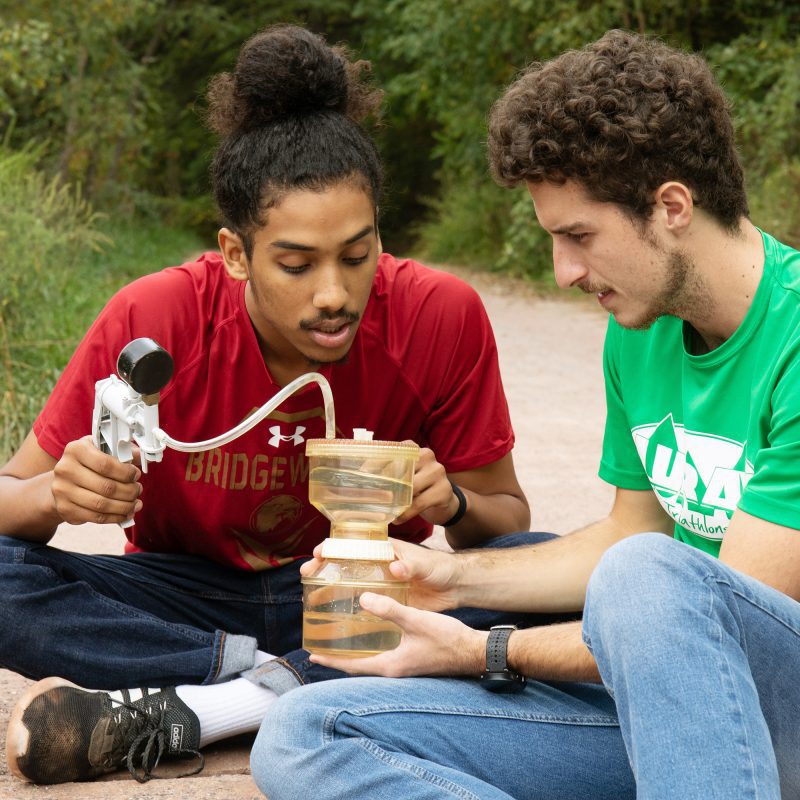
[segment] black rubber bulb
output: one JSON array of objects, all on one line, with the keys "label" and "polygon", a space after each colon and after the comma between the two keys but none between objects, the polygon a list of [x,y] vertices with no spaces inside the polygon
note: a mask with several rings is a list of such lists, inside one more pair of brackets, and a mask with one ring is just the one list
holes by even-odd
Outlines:
[{"label": "black rubber bulb", "polygon": [[120,353],[117,360],[117,369],[119,376],[139,394],[148,395],[157,393],[168,383],[173,373],[173,360],[170,354],[152,339],[144,337],[133,340],[127,344]]}]

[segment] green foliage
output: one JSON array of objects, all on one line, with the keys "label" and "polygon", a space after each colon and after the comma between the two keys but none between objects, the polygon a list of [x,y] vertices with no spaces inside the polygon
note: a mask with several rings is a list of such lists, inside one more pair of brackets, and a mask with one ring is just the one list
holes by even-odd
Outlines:
[{"label": "green foliage", "polygon": [[36,167],[37,151],[29,149],[18,152],[0,148],[0,241],[6,256],[0,263],[0,463],[20,444],[73,349],[110,294],[129,280],[166,264],[180,262],[201,246],[196,236],[173,232],[160,223],[109,223],[92,210],[77,188],[46,176]]},{"label": "green foliage", "polygon": [[550,237],[539,224],[536,218],[529,194],[523,187],[515,189],[515,197],[504,227],[504,240],[500,256],[494,266],[500,271],[518,277],[552,283],[552,245]]},{"label": "green foliage", "polygon": [[703,52],[714,65],[734,103],[755,221],[790,243],[798,244],[797,176],[800,171],[800,111],[796,100],[800,86],[800,1],[791,0],[507,0],[279,0],[266,4],[252,0],[131,0],[125,4],[107,0],[31,0],[24,4],[0,0],[0,138],[19,150],[27,142],[39,142],[43,170],[80,186],[97,207],[211,233],[217,218],[208,193],[207,169],[214,142],[202,121],[204,90],[211,75],[230,68],[244,39],[278,20],[304,24],[372,61],[376,82],[386,90],[384,123],[375,135],[387,166],[387,194],[382,211],[382,234],[388,249],[420,248],[430,253],[538,275],[549,257],[549,246],[516,196],[492,188],[485,161],[486,114],[493,102],[524,65],[585,44],[614,26],[658,34],[673,44]]},{"label": "green foliage", "polygon": [[488,178],[468,183],[463,183],[440,197],[429,200],[431,215],[429,221],[423,223],[415,230],[424,246],[423,255],[429,260],[439,263],[462,263],[491,269],[496,264],[503,245],[502,236],[507,220],[511,197],[508,192],[495,186]]}]

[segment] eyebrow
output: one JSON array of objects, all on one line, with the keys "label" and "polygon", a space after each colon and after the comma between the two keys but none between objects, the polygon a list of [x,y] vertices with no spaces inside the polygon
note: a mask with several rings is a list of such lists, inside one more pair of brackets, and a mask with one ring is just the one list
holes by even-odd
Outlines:
[{"label": "eyebrow", "polygon": [[[315,247],[283,240],[278,240],[270,243],[270,247],[284,249],[296,250],[308,252],[312,252],[317,249]],[[355,242],[374,231],[374,225],[368,225],[346,240],[343,244],[344,246],[349,245]]]},{"label": "eyebrow", "polygon": [[579,221],[567,225],[550,230],[550,234],[569,234],[575,231],[589,227],[588,223]]}]

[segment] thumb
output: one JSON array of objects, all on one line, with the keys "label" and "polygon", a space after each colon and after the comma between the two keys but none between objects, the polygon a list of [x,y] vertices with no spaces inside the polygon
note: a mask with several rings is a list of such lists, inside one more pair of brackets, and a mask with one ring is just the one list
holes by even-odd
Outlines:
[{"label": "thumb", "polygon": [[359,599],[359,603],[362,609],[381,618],[401,625],[407,614],[407,608],[390,597],[370,592],[364,592]]},{"label": "thumb", "polygon": [[395,577],[405,580],[424,579],[430,571],[430,566],[425,555],[428,551],[416,545],[398,539],[390,539],[394,548],[396,560],[390,563],[390,570]]}]

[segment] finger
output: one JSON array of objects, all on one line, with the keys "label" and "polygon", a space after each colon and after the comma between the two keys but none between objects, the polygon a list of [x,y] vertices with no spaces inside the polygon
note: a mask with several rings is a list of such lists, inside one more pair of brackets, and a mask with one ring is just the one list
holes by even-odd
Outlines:
[{"label": "finger", "polygon": [[142,474],[140,468],[129,462],[122,462],[109,454],[103,452],[94,446],[89,435],[81,439],[71,442],[65,447],[64,454],[59,464],[63,462],[67,465],[75,463],[84,467],[97,474],[115,481],[131,483],[139,480]]},{"label": "finger", "polygon": [[310,577],[322,566],[322,560],[315,557],[305,562],[301,565],[299,570],[301,575],[304,577]]},{"label": "finger", "polygon": [[69,495],[75,490],[94,495],[98,499],[77,501],[80,506],[93,507],[102,500],[116,501],[131,504],[141,496],[143,486],[137,482],[120,481],[103,475],[98,474],[87,468],[79,465],[62,468],[57,465],[55,469],[52,487],[54,494],[60,492]]},{"label": "finger", "polygon": [[312,663],[342,671],[351,675],[382,675],[386,670],[382,668],[383,662],[380,656],[374,656],[365,658],[353,657],[332,656],[319,654],[310,654],[309,659]]},{"label": "finger", "polygon": [[431,550],[415,544],[396,539],[390,537],[389,541],[393,544],[396,560],[389,563],[390,569],[395,576],[410,580],[415,580],[423,578],[429,574],[431,566]]},{"label": "finger", "polygon": [[81,524],[87,522],[92,522],[98,524],[119,524],[132,518],[142,507],[142,502],[138,499],[132,504],[119,505],[109,502],[100,507],[92,506],[90,499],[88,506],[79,504],[83,497],[79,497],[77,503],[70,498],[61,497],[56,499],[56,509],[60,517],[65,521],[71,524]]}]

